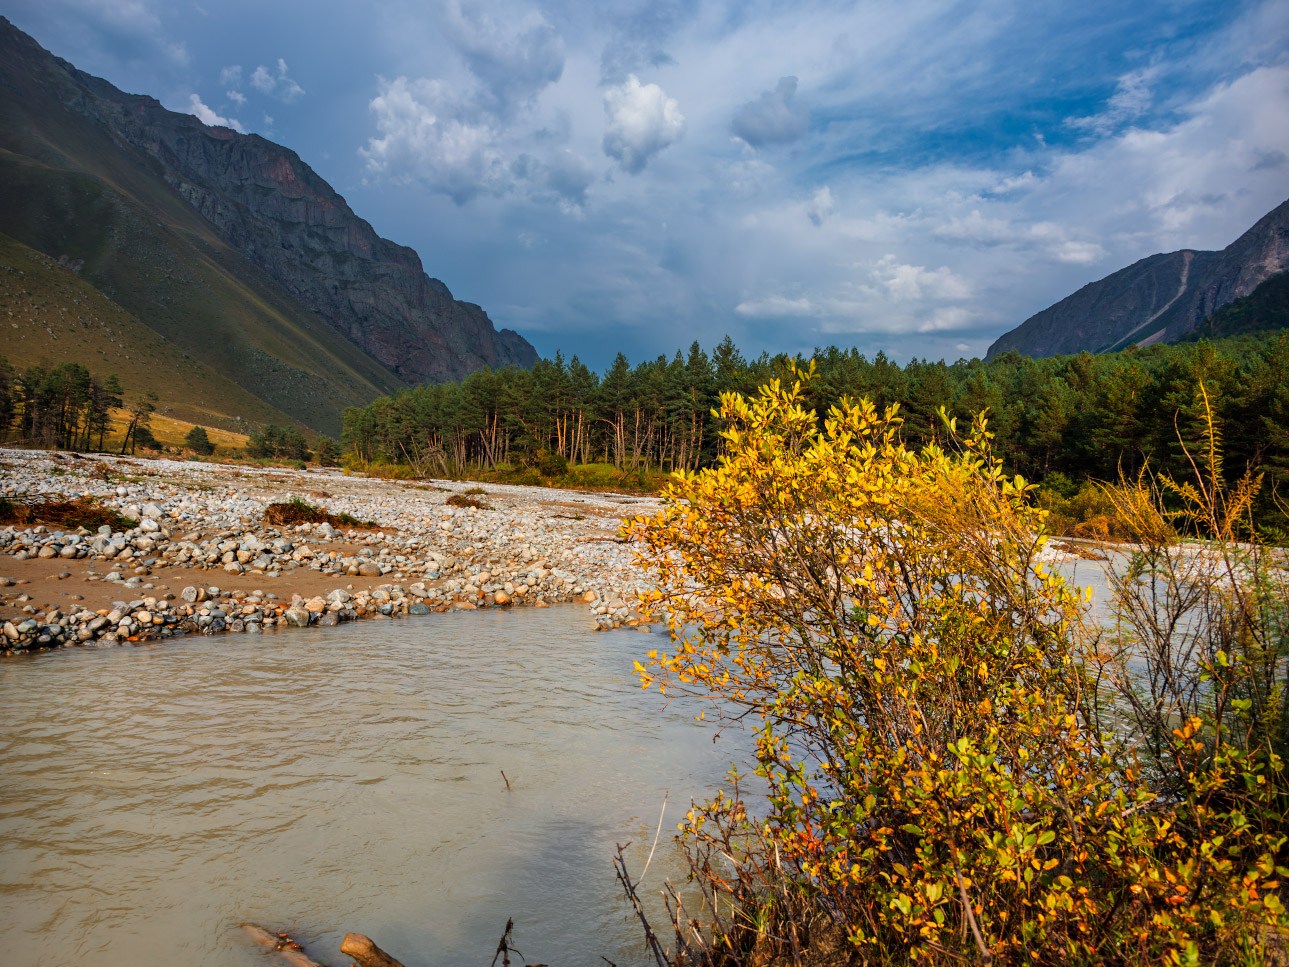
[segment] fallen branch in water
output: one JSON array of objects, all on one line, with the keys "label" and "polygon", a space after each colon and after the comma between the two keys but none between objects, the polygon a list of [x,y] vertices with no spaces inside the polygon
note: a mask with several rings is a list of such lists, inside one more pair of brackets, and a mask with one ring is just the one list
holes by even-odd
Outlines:
[{"label": "fallen branch in water", "polygon": [[653,931],[636,889],[636,885],[629,876],[623,852],[625,847],[618,843],[616,856],[613,861],[616,874],[623,887],[627,897],[644,927],[646,942],[659,967],[669,967],[669,961],[657,937]]},{"label": "fallen branch in water", "polygon": [[352,958],[361,967],[404,967],[400,962],[382,950],[367,936],[354,933],[347,933],[340,946],[340,952]]},{"label": "fallen branch in water", "polygon": [[254,942],[276,953],[292,967],[323,967],[305,953],[300,945],[285,933],[273,933],[258,925],[244,922],[242,929]]}]

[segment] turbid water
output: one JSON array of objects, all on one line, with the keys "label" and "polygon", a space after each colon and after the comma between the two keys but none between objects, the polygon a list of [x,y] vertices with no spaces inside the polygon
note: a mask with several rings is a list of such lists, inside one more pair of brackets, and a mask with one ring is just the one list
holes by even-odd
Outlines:
[{"label": "turbid water", "polygon": [[731,735],[713,744],[711,727],[693,722],[693,710],[641,691],[631,679],[631,661],[652,642],[636,632],[596,635],[581,608],[473,613],[368,623],[246,639],[223,637],[108,651],[65,651],[0,662],[0,958],[10,967],[170,964],[241,967],[267,963],[237,928],[245,920],[292,931],[325,963],[341,963],[336,950],[343,931],[363,931],[411,967],[488,963],[508,917],[515,918],[515,942],[530,962],[643,964],[639,927],[620,895],[611,864],[615,843],[629,841],[635,870],[643,866],[665,792],[671,795],[666,827],[644,893],[679,866],[668,835],[692,798],[711,792],[747,740]]}]

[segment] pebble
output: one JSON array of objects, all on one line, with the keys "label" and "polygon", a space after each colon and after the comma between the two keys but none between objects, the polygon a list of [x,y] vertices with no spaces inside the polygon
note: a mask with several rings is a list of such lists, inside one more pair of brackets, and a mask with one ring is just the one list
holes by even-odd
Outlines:
[{"label": "pebble", "polygon": [[[188,585],[178,592],[96,611],[76,606],[55,621],[11,618],[3,626],[0,651],[79,644],[109,646],[188,633],[259,633],[266,629],[496,607],[547,607],[552,603],[577,602],[587,607],[598,630],[636,626],[642,622],[632,603],[645,584],[628,547],[614,538],[623,517],[652,513],[661,505],[657,499],[500,485],[486,487],[490,511],[448,507],[445,499],[473,484],[437,481],[431,486],[344,476],[336,471],[303,471],[92,456],[55,462],[42,451],[1,450],[6,473],[0,494],[90,495],[139,522],[133,529],[61,532],[42,527],[0,527],[0,553],[16,561],[57,558],[88,563],[87,579],[113,582],[123,596],[142,597],[174,567],[240,575],[252,573],[270,582],[304,569],[332,578],[337,586],[329,593],[287,603],[262,592],[228,594],[216,586]],[[293,495],[383,526],[385,531],[352,530],[327,524],[272,527],[262,521],[265,506]],[[143,479],[127,487],[103,480],[102,465],[112,472]],[[342,586],[356,577],[390,581],[362,591]],[[0,576],[0,588],[26,582]],[[24,594],[9,603],[19,606],[31,600]]]}]

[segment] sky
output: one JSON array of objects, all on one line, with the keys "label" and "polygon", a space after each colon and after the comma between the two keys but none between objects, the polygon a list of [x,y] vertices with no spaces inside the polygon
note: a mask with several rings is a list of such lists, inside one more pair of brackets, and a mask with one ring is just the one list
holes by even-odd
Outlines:
[{"label": "sky", "polygon": [[835,345],[904,360],[981,356],[996,337],[1075,290],[1157,251],[1223,248],[1289,196],[1289,0],[868,0],[859,3],[795,2],[365,0],[340,4],[309,0],[0,0],[0,11],[55,53],[131,92],[153,94],[167,107],[262,136],[294,149],[383,235],[417,249],[429,274],[529,339],[544,356],[560,350],[602,370],[620,350],[635,362],[731,336],[747,356]]}]

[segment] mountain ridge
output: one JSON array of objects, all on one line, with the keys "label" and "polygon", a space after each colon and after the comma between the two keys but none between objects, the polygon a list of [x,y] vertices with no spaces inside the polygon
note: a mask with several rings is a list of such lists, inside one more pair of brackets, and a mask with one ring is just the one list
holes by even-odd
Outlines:
[{"label": "mountain ridge", "polygon": [[1197,328],[1222,307],[1253,292],[1262,282],[1289,268],[1289,199],[1268,213],[1222,251],[1187,250],[1151,255],[1085,286],[1002,335],[989,348],[986,359],[1011,350],[1038,357],[1085,351],[1096,352],[1114,351],[1132,345],[1146,346],[1158,341],[1176,342]]}]

